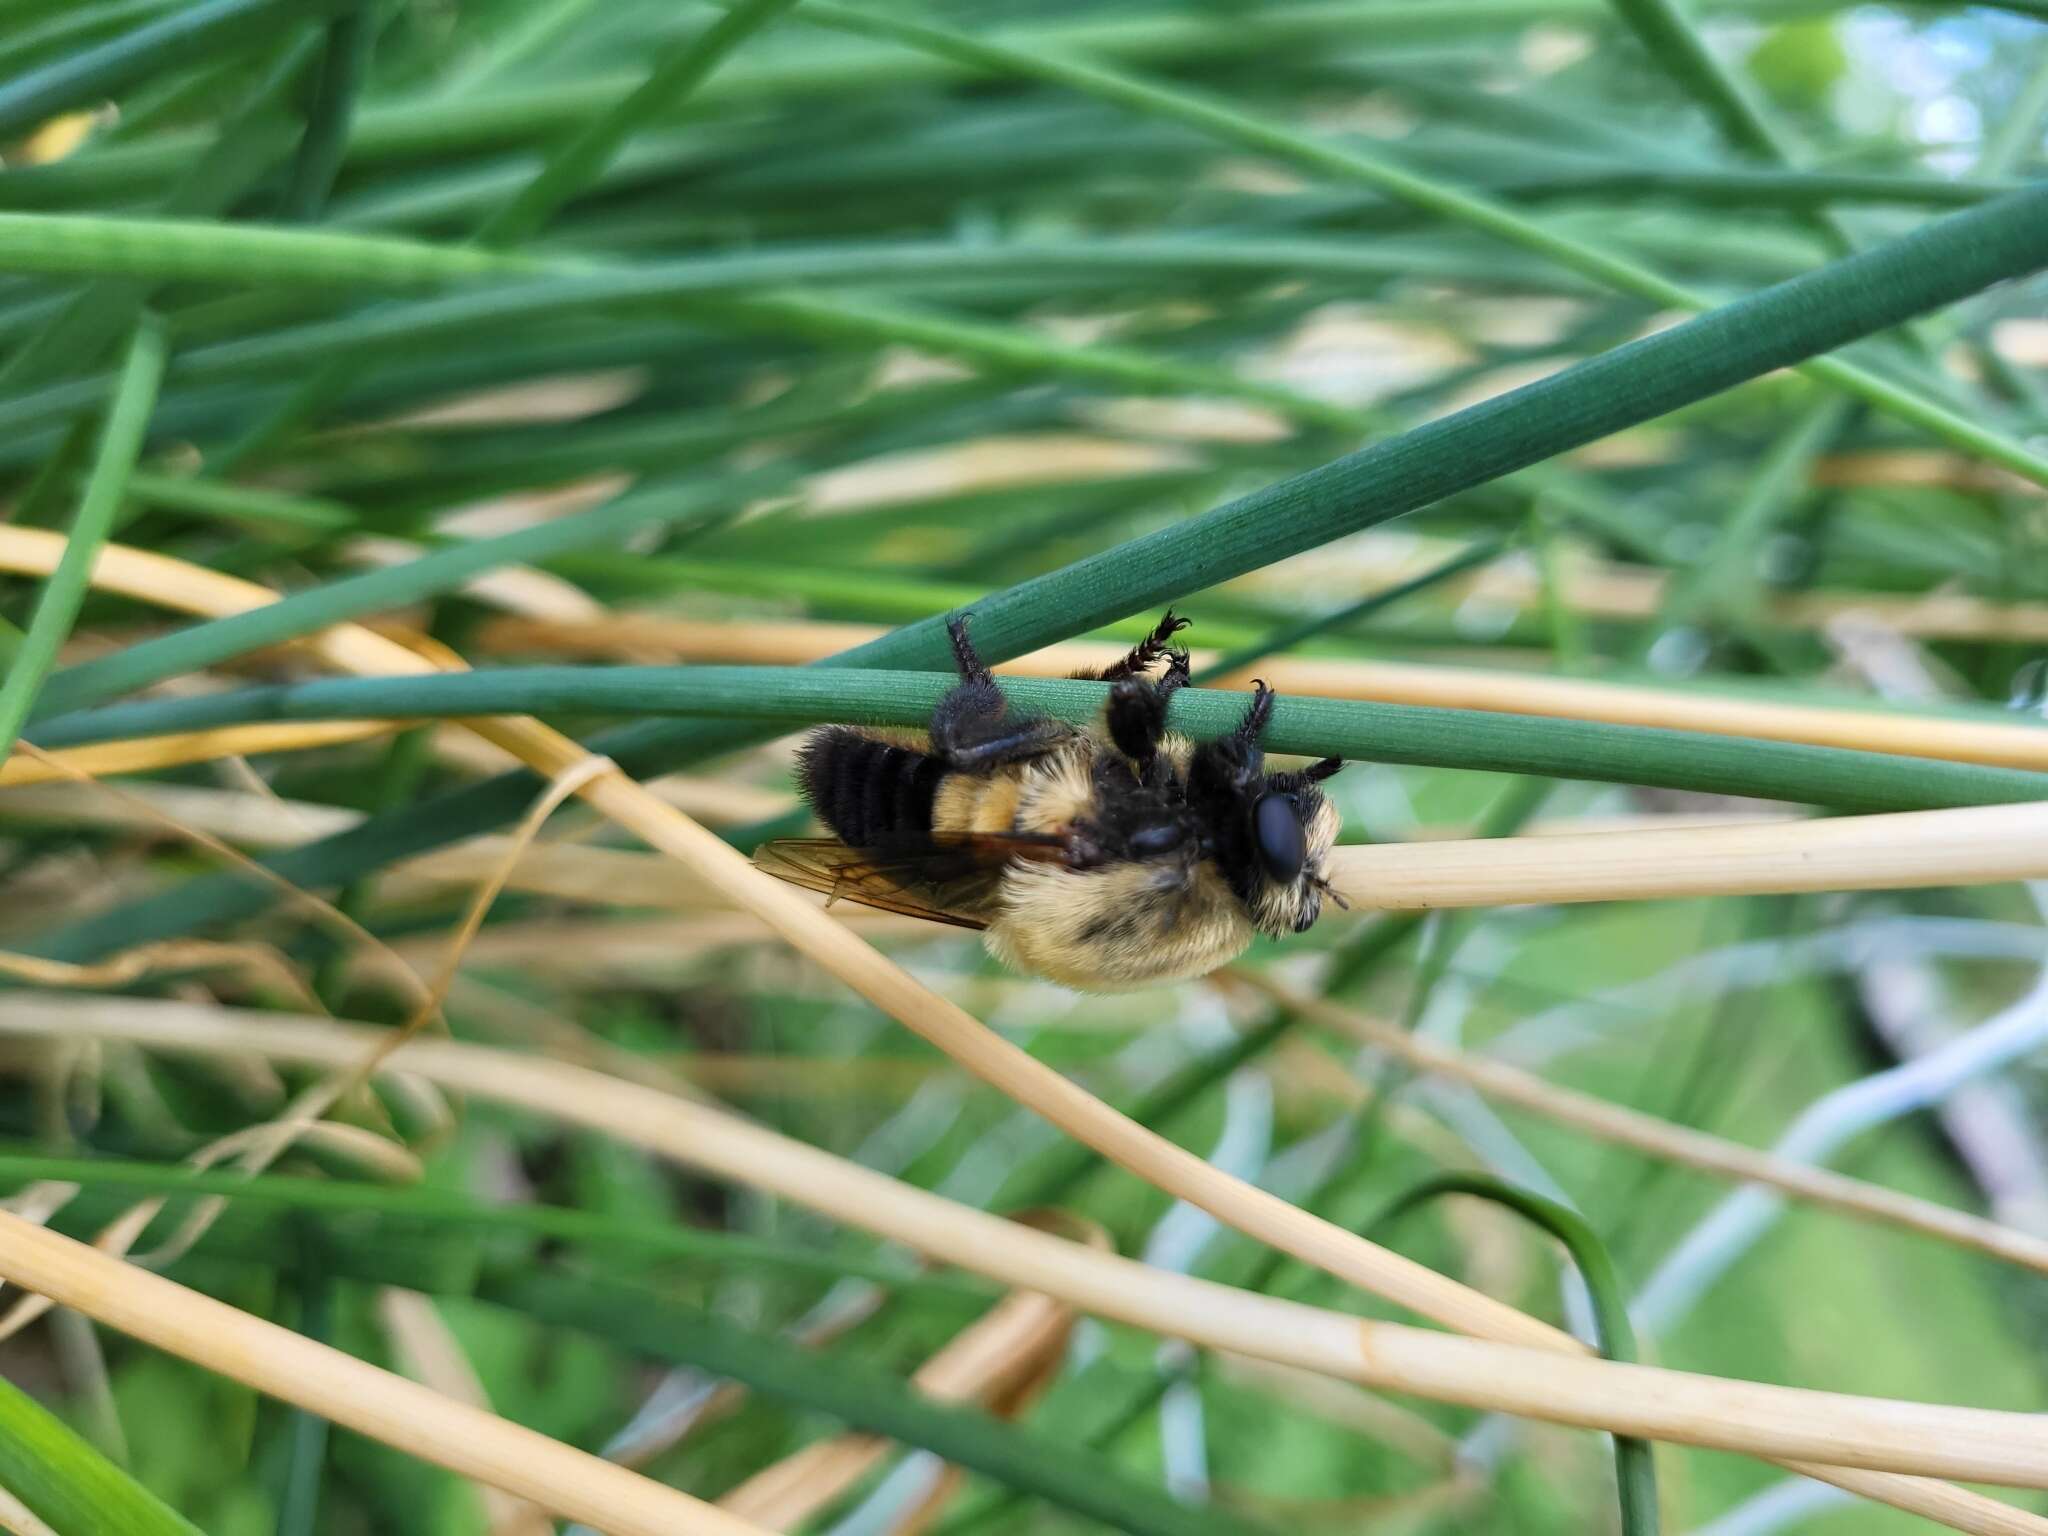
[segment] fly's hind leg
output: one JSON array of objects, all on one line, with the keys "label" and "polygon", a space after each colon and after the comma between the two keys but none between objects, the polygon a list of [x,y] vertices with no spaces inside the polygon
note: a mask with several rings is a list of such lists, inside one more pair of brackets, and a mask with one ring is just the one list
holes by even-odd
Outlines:
[{"label": "fly's hind leg", "polygon": [[986,773],[1007,764],[1046,754],[1073,734],[1066,724],[1030,713],[1013,713],[990,672],[975,652],[966,630],[967,614],[948,619],[948,630],[962,681],[942,698],[934,711],[930,730],[932,750],[950,770]]}]

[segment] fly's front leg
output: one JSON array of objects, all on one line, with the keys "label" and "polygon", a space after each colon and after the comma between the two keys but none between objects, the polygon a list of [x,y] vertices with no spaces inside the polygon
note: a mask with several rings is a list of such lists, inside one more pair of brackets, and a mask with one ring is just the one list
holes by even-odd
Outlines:
[{"label": "fly's front leg", "polygon": [[1231,740],[1250,753],[1260,755],[1260,740],[1271,716],[1276,693],[1260,679],[1253,679],[1253,697],[1244,717],[1232,735]]},{"label": "fly's front leg", "polygon": [[1096,674],[1101,680],[1113,682],[1143,675],[1163,656],[1179,659],[1185,670],[1186,654],[1170,646],[1173,636],[1191,625],[1191,621],[1177,616],[1169,609],[1147,637],[1129,651],[1125,657]]},{"label": "fly's front leg", "polygon": [[1169,694],[1148,680],[1140,678],[1128,678],[1113,684],[1105,711],[1105,725],[1116,748],[1138,768],[1141,777],[1155,758],[1160,740],[1164,733]]},{"label": "fly's front leg", "polygon": [[987,772],[1013,762],[1044,755],[1072,735],[1066,724],[1030,713],[1013,713],[988,668],[981,662],[967,634],[967,614],[950,617],[947,626],[962,681],[942,698],[934,710],[930,730],[933,753],[954,771]]},{"label": "fly's front leg", "polygon": [[1159,743],[1165,732],[1168,707],[1172,695],[1190,682],[1190,658],[1187,650],[1171,647],[1165,642],[1188,621],[1177,619],[1169,612],[1150,638],[1126,659],[1127,664],[1144,652],[1143,666],[1148,667],[1163,653],[1169,665],[1157,684],[1139,675],[1114,681],[1104,720],[1113,743],[1137,767],[1141,781],[1154,777]]}]

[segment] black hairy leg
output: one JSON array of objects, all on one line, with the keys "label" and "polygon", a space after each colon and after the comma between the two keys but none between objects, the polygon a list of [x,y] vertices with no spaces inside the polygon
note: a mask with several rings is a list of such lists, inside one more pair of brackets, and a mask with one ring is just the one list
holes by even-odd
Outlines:
[{"label": "black hairy leg", "polygon": [[1171,646],[1172,636],[1190,626],[1192,621],[1177,616],[1169,609],[1150,633],[1118,661],[1103,669],[1077,672],[1073,675],[1078,679],[1116,682],[1127,678],[1142,677],[1163,657],[1180,667],[1185,682],[1187,653]]},{"label": "black hairy leg", "polygon": [[1152,783],[1162,780],[1168,771],[1156,754],[1165,730],[1170,698],[1190,681],[1189,653],[1178,648],[1167,651],[1168,667],[1157,683],[1141,676],[1115,681],[1106,708],[1105,723],[1113,744],[1136,766],[1141,782]]},{"label": "black hairy leg", "polygon": [[[1152,777],[1159,742],[1164,733],[1168,704],[1172,695],[1190,681],[1190,653],[1170,644],[1173,636],[1191,623],[1168,610],[1153,631],[1120,661],[1099,673],[1099,679],[1113,682],[1104,720],[1114,745],[1138,767],[1141,779]],[[1157,683],[1144,676],[1163,655],[1168,664]]]},{"label": "black hairy leg", "polygon": [[1259,679],[1253,679],[1253,697],[1244,717],[1233,734],[1233,739],[1251,747],[1256,747],[1271,717],[1276,692]]},{"label": "black hairy leg", "polygon": [[1343,759],[1336,757],[1326,757],[1302,769],[1291,773],[1271,775],[1271,782],[1275,788],[1292,790],[1304,785],[1317,783],[1334,775],[1345,766]]},{"label": "black hairy leg", "polygon": [[983,772],[1049,752],[1072,734],[1063,723],[1026,712],[1012,713],[1002,692],[976,652],[967,634],[967,615],[961,613],[948,619],[948,630],[962,681],[942,698],[934,710],[930,730],[933,753],[954,771]]},{"label": "black hairy leg", "polygon": [[1263,780],[1263,751],[1259,741],[1272,712],[1274,692],[1261,681],[1255,679],[1253,698],[1240,724],[1229,734],[1198,746],[1189,766],[1188,791],[1190,802],[1207,807],[1212,815],[1225,815],[1227,807],[1249,804]]},{"label": "black hairy leg", "polygon": [[1159,742],[1164,732],[1169,693],[1147,680],[1127,678],[1113,684],[1106,707],[1105,724],[1114,745],[1143,772],[1155,758]]},{"label": "black hairy leg", "polygon": [[992,673],[979,657],[966,629],[972,614],[964,612],[948,616],[947,629],[957,668],[963,681],[967,683],[992,683]]},{"label": "black hairy leg", "polygon": [[1184,798],[1209,834],[1215,863],[1239,898],[1249,900],[1256,887],[1261,866],[1254,833],[1253,808],[1268,787],[1260,739],[1272,713],[1274,693],[1261,681],[1255,681],[1252,700],[1239,724],[1230,733],[1200,744],[1188,763]]},{"label": "black hairy leg", "polygon": [[1157,686],[1163,696],[1170,696],[1191,682],[1191,655],[1186,649],[1174,648],[1166,652],[1168,665]]}]

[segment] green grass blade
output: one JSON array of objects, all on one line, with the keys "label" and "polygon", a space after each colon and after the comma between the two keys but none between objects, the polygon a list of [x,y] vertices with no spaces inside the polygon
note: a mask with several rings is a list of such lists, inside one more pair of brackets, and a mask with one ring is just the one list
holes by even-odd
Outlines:
[{"label": "green grass blade", "polygon": [[1769,117],[1758,94],[1745,79],[1726,67],[1680,8],[1677,0],[1611,0],[1611,5],[1681,85],[1706,108],[1727,141],[1767,162],[1788,162],[1789,146]]},{"label": "green grass blade", "polygon": [[485,246],[512,246],[529,238],[597,175],[630,135],[692,94],[743,42],[791,8],[796,0],[742,0],[656,63],[643,83],[604,114],[587,123],[555,148],[536,176],[477,230],[475,240]]},{"label": "green grass blade", "polygon": [[201,1532],[4,1377],[0,1377],[0,1487],[10,1492],[61,1536],[200,1536]]},{"label": "green grass blade", "polygon": [[1275,407],[1295,421],[1355,436],[1371,427],[1379,417],[1243,378],[1228,369],[1157,359],[1134,349],[1101,345],[1067,346],[1020,327],[973,322],[899,304],[791,293],[732,298],[702,313],[724,324],[759,325],[780,334],[794,333],[829,343],[910,345],[1001,372],[1049,373],[1151,392],[1213,393]]},{"label": "green grass blade", "polygon": [[2021,163],[2030,150],[2038,150],[2044,118],[2048,118],[2048,35],[2035,40],[2036,63],[2014,101],[2000,119],[1988,125],[1983,147],[1973,171],[1973,180],[2005,176],[2015,164]]},{"label": "green grass blade", "polygon": [[48,57],[66,54],[137,22],[149,20],[174,7],[179,0],[120,0],[100,6],[81,6],[65,0],[59,15],[39,20],[31,7],[18,4],[9,8],[10,34],[0,46],[0,77],[11,77]]},{"label": "green grass blade", "polygon": [[[1088,13],[1001,33],[1007,44],[1025,51],[1082,55],[1139,66],[1168,67],[1356,46],[1362,36],[1381,46],[1404,42],[1439,44],[1456,37],[1498,38],[1535,24],[1599,23],[1610,16],[1609,0],[1312,0],[1216,14],[1170,10]],[[565,81],[548,80],[471,99],[440,94],[374,105],[365,112],[351,140],[350,164],[363,166],[541,142],[605,112],[641,80],[626,71]],[[956,80],[979,71],[934,55],[849,49],[807,51],[791,58],[756,62],[720,72],[703,93],[703,100],[804,103],[849,95],[868,102],[889,88]],[[80,166],[72,195],[102,201],[124,195],[191,144],[166,134],[166,141],[120,163]],[[1771,19],[1834,14],[1842,0],[1715,0],[1701,8],[1706,14]]]},{"label": "green grass blade", "polygon": [[[742,0],[740,4],[658,63],[643,84],[594,120],[578,127],[552,151],[537,173],[481,225],[472,243],[485,249],[513,246],[537,233],[564,204],[598,176],[632,131],[700,85],[729,53],[788,6],[793,0]],[[242,464],[271,450],[294,429],[308,422],[349,387],[356,371],[346,359],[334,359],[320,369],[214,458],[217,471]]]},{"label": "green grass blade", "polygon": [[1743,617],[1756,588],[1755,570],[1761,548],[1795,496],[1807,487],[1816,460],[1836,438],[1844,423],[1848,406],[1838,398],[1825,398],[1810,406],[1779,438],[1759,464],[1718,530],[1713,547],[1693,569],[1674,572],[1658,618],[1664,627],[1695,623],[1711,616],[1722,619]]},{"label": "green grass blade", "polygon": [[289,286],[329,290],[337,285],[400,292],[500,277],[532,276],[547,266],[528,257],[386,237],[229,224],[197,220],[10,213],[0,212],[0,271],[72,278],[91,276]]},{"label": "green grass blade", "polygon": [[[1268,751],[1634,784],[1791,801],[1860,812],[2048,800],[2048,774],[1817,746],[1568,719],[1294,696],[1280,698],[1263,739]],[[950,673],[791,667],[605,667],[543,666],[395,678],[344,678],[144,702],[49,721],[35,736],[45,749],[274,720],[461,718],[521,713],[599,715],[670,714],[769,723],[780,731],[825,722],[915,728],[928,724],[934,707],[956,681]],[[1107,685],[1064,679],[1004,678],[1003,692],[1021,707],[1081,725],[1100,714]],[[1170,724],[1199,740],[1225,736],[1244,715],[1248,694],[1187,687],[1171,701]]]},{"label": "green grass blade", "polygon": [[[876,299],[747,290],[803,277],[885,283],[974,274],[1098,273],[1111,267],[1152,276],[1160,266],[1186,271],[1319,271],[1390,275],[1397,269],[1384,255],[1357,257],[1302,241],[1231,248],[1218,241],[975,248],[944,243],[743,255],[649,269],[623,269],[461,295],[426,305],[376,308],[362,315],[198,350],[180,379],[232,378],[256,368],[298,367],[308,355],[330,361],[275,412],[282,425],[301,420],[345,389],[363,354],[417,346],[494,321],[515,324],[586,310],[609,312],[658,305],[713,326],[864,348],[880,345],[914,346],[998,373],[1062,377],[1155,393],[1218,395],[1272,407],[1291,420],[1354,437],[1381,423],[1379,417],[1242,377],[1228,368],[1154,356],[1128,346],[1064,344],[1026,327],[966,319]],[[454,249],[417,242],[176,222],[60,219],[17,233],[12,245],[0,214],[0,267],[56,267],[169,277],[406,289],[478,276]],[[67,414],[75,390],[62,388],[15,402],[4,418],[16,430]],[[211,460],[216,475],[242,455],[232,450]]]},{"label": "green grass blade", "polygon": [[[311,36],[287,46],[275,66],[264,74],[238,109],[225,120],[210,147],[163,199],[166,216],[185,218],[220,214],[250,189],[282,153],[293,118],[287,94],[315,53]],[[129,326],[155,287],[146,279],[111,277],[83,289],[0,366],[0,392],[13,391],[59,374],[76,374],[93,365]]]},{"label": "green grass blade", "polygon": [[377,31],[374,0],[355,0],[355,4],[328,24],[312,105],[279,211],[286,221],[303,222],[320,216],[339,174],[351,125],[369,65]]},{"label": "green grass blade", "polygon": [[0,684],[0,760],[11,752],[88,592],[92,567],[110,532],[129,475],[140,453],[168,354],[163,323],[146,315],[135,331],[121,369],[91,470],[60,561],[43,587],[28,626],[22,651]]},{"label": "green grass blade", "polygon": [[130,476],[127,487],[130,497],[141,505],[189,513],[211,519],[236,520],[288,529],[329,533],[355,528],[362,520],[352,508],[341,503],[255,487],[229,484],[194,476],[177,476],[138,471]]},{"label": "green grass blade", "polygon": [[[1456,1173],[1437,1176],[1407,1191],[1370,1225],[1380,1228],[1424,1203],[1448,1194],[1461,1194],[1491,1201],[1514,1211],[1549,1232],[1565,1246],[1586,1285],[1592,1304],[1601,1352],[1610,1359],[1633,1363],[1638,1357],[1626,1297],[1612,1259],[1596,1233],[1574,1210],[1505,1181],[1483,1174]],[[1653,1452],[1649,1442],[1617,1435],[1614,1440],[1623,1536],[1658,1536],[1660,1520]]]},{"label": "green grass blade", "polygon": [[454,97],[471,92],[561,40],[597,4],[599,0],[554,0],[548,4],[534,5],[529,16],[522,17],[474,57],[439,82],[439,91]]}]

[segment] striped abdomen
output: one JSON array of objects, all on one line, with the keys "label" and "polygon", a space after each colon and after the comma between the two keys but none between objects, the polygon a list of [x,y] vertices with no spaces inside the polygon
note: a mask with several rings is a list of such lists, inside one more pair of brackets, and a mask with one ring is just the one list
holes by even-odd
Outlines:
[{"label": "striped abdomen", "polygon": [[927,835],[931,829],[934,797],[945,771],[929,754],[878,739],[845,727],[825,727],[810,734],[798,758],[798,780],[805,798],[834,834],[849,845],[870,847]]}]

